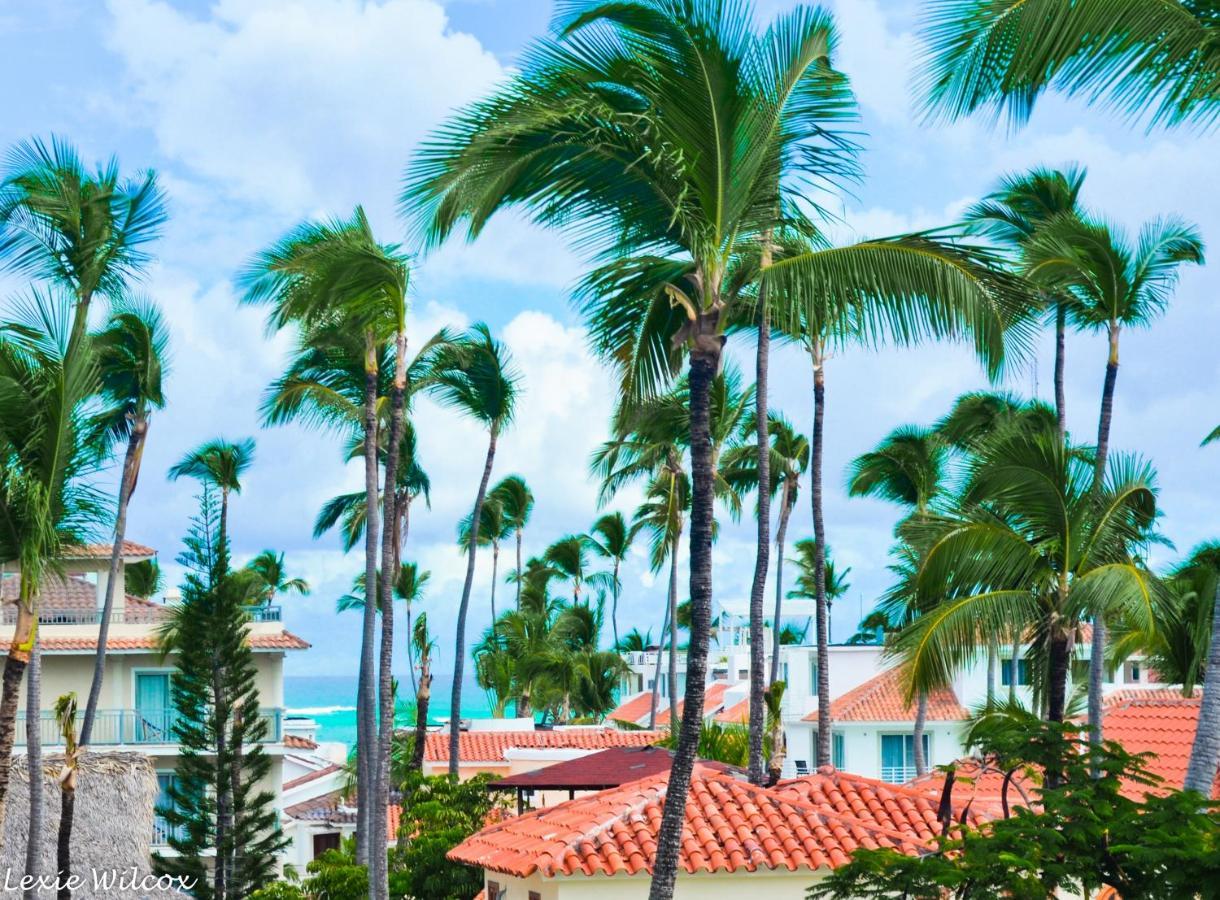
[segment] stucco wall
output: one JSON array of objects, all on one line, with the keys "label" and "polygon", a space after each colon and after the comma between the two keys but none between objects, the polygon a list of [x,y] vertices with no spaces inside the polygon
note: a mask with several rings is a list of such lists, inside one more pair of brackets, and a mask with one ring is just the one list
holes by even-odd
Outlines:
[{"label": "stucco wall", "polygon": [[[674,897],[678,900],[742,900],[746,896],[765,897],[769,900],[804,900],[807,890],[823,874],[804,870],[796,872],[772,872],[701,874],[680,874],[675,886]],[[507,892],[501,895],[506,900],[530,900],[530,891],[535,892],[541,900],[647,900],[651,880],[646,876],[577,876],[545,879],[537,875],[524,879],[485,872],[485,883],[495,882]]]}]

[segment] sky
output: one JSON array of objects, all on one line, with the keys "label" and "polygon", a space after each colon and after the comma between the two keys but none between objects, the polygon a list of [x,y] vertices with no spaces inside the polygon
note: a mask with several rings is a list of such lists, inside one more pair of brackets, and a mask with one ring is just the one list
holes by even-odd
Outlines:
[{"label": "sky", "polygon": [[[171,326],[173,363],[168,407],[153,419],[140,485],[131,507],[128,537],[156,547],[170,574],[196,500],[192,484],[166,482],[164,472],[190,448],[214,436],[258,438],[257,459],[230,514],[238,562],[267,547],[284,552],[289,570],[313,584],[311,596],[283,598],[287,627],[314,645],[286,662],[289,674],[354,675],[359,643],[358,616],[333,611],[362,565],[360,552],[344,555],[336,537],[312,539],[312,520],[325,499],[362,485],[360,467],[343,463],[340,439],[294,426],[260,428],[259,402],[291,349],[288,335],[267,336],[261,310],[239,306],[235,276],[252,255],[304,220],[350,213],[362,203],[383,241],[406,240],[395,204],[413,148],[455,108],[485,94],[508,75],[524,46],[547,31],[548,0],[7,0],[0,7],[0,148],[33,136],[65,135],[89,161],[116,155],[125,172],[155,169],[167,194],[171,217],[140,291],[162,305]],[[841,236],[872,237],[951,223],[1005,173],[1075,162],[1087,166],[1085,205],[1126,230],[1168,213],[1195,221],[1212,251],[1220,255],[1220,135],[1146,130],[1081,100],[1047,97],[1026,127],[1014,132],[980,119],[931,126],[920,119],[912,86],[920,52],[919,3],[902,0],[829,1],[841,34],[837,65],[851,76],[861,108],[865,179],[836,205]],[[598,515],[596,486],[586,477],[589,454],[604,438],[614,395],[614,376],[592,356],[568,294],[586,262],[558,235],[504,214],[473,244],[453,242],[414,263],[410,338],[416,345],[438,328],[485,321],[508,347],[521,374],[523,391],[515,424],[501,442],[494,477],[519,472],[537,495],[525,552],[537,553],[559,536],[588,529]],[[1220,418],[1217,402],[1220,266],[1186,271],[1167,314],[1149,329],[1124,335],[1112,437],[1113,446],[1148,456],[1159,472],[1162,530],[1175,546],[1154,549],[1153,564],[1165,566],[1220,532],[1215,513],[1220,451],[1198,445]],[[846,497],[846,465],[898,425],[933,422],[963,393],[989,384],[965,347],[942,344],[903,350],[846,350],[827,363],[826,525],[836,563],[851,568],[849,593],[833,610],[832,639],[843,640],[888,584],[887,557],[898,510],[880,501]],[[465,562],[455,546],[455,524],[472,504],[487,442],[477,425],[423,401],[416,412],[422,457],[433,484],[430,510],[415,510],[405,556],[433,573],[425,607],[440,646],[439,672],[449,667]],[[1094,435],[1106,351],[1100,335],[1071,334],[1068,343],[1068,428],[1083,441]],[[724,522],[714,553],[714,592],[719,601],[746,597],[753,565],[753,524]],[[619,627],[659,630],[665,588],[638,547],[624,570]],[[808,432],[812,406],[810,366],[799,351],[781,347],[773,362],[771,404]],[[1050,399],[1051,337],[1043,334],[1036,356],[1013,368],[998,387]],[[473,639],[489,622],[490,553],[478,565],[469,631]],[[811,533],[807,484],[788,533],[793,542]],[[0,275],[0,309],[25,288],[16,278]],[[748,372],[752,347],[737,337],[729,352]],[[784,0],[758,0],[760,21],[792,5]],[[640,496],[628,490],[610,506],[630,514]]]}]

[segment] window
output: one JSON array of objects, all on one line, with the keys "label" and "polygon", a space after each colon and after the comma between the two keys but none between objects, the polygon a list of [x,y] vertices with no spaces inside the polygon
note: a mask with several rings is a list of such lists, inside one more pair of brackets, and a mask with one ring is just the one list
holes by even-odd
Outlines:
[{"label": "window", "polygon": [[786,684],[790,684],[789,675],[788,662],[784,660],[781,664],[781,679]]},{"label": "window", "polygon": [[534,891],[530,891],[528,895],[528,900],[541,900],[541,893]]},{"label": "window", "polygon": [[507,887],[501,887],[498,882],[487,881],[487,896],[488,900],[504,900],[507,895]]},{"label": "window", "polygon": [[[916,776],[914,756],[914,738],[912,734],[886,734],[881,736],[881,780],[892,783],[902,783]],[[923,736],[923,747],[925,762],[930,762],[930,735],[926,733]]]},{"label": "window", "polygon": [[1141,661],[1130,661],[1126,663],[1125,683],[1139,683],[1141,680]]},{"label": "window", "polygon": [[336,832],[313,834],[313,857],[316,858],[328,851],[340,849],[340,834]]},{"label": "window", "polygon": [[158,786],[158,795],[154,809],[153,838],[152,842],[154,846],[163,847],[168,845],[170,836],[177,836],[173,827],[167,822],[162,814],[162,810],[170,810],[175,807],[169,792],[171,787],[176,781],[175,773],[171,771],[158,771],[156,774]]},{"label": "window", "polygon": [[845,768],[845,741],[843,733],[832,733],[832,765],[837,769],[841,770]]},{"label": "window", "polygon": [[[1022,658],[1017,660],[1017,682],[1018,686],[1026,686],[1031,685],[1029,669],[1029,660]],[[1012,677],[1013,661],[1009,658],[1001,659],[1001,684],[1004,686],[1011,686],[1012,682]]]},{"label": "window", "polygon": [[810,665],[810,693],[814,695],[818,694],[819,684],[819,671],[816,657],[811,656]]},{"label": "window", "polygon": [[739,669],[738,674],[738,681],[746,681],[749,677],[749,673],[748,669]]}]

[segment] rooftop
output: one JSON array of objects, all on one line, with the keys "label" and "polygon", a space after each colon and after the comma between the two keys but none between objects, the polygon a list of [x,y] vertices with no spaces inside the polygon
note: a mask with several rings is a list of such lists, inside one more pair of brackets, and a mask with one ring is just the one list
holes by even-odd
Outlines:
[{"label": "rooftop", "polygon": [[[673,759],[673,752],[662,747],[645,746],[641,747],[614,747],[574,759],[556,763],[534,770],[517,774],[491,783],[488,788],[503,789],[601,790],[648,777],[670,772]],[[736,771],[732,767],[721,763],[704,761],[700,764],[709,769],[726,772]]]},{"label": "rooftop", "polygon": [[[249,639],[250,647],[256,650],[304,650],[311,646],[307,641],[287,631],[273,633],[252,633]],[[97,637],[55,637],[42,632],[39,638],[40,648],[42,653],[95,651],[97,647]],[[108,637],[107,652],[143,652],[159,650],[159,642],[154,634],[140,637]],[[0,647],[0,655],[4,655],[4,650]]]},{"label": "rooftop", "polygon": [[[1184,785],[1186,772],[1198,723],[1201,705],[1201,691],[1189,697],[1183,696],[1180,690],[1162,688],[1119,690],[1106,697],[1103,723],[1104,737],[1121,745],[1127,752],[1155,754],[1144,761],[1148,770],[1166,781],[1167,788],[1180,788]],[[1141,797],[1148,789],[1141,785],[1132,785],[1127,792]],[[1220,799],[1220,776],[1213,787],[1213,797]]]},{"label": "rooftop", "polygon": [[[912,835],[894,831],[800,801],[794,801],[697,764],[688,797],[679,866],[686,872],[732,873],[737,871],[814,869],[843,865],[857,848],[890,847],[912,855],[928,848],[926,843]],[[453,860],[511,875],[641,874],[651,872],[667,785],[667,775],[655,775],[615,788],[514,817],[483,829],[448,853]]]},{"label": "rooftop", "polygon": [[[651,745],[663,737],[662,733],[654,731],[625,731],[607,728],[573,728],[565,729],[504,732],[460,732],[459,737],[459,761],[463,763],[507,763],[505,752],[511,749],[572,749],[594,751],[615,747],[642,747]],[[449,731],[444,730],[427,734],[424,759],[428,762],[447,762],[449,758]]]},{"label": "rooftop", "polygon": [[[906,692],[901,668],[895,667],[886,670],[834,700],[831,704],[831,717],[836,722],[899,722],[914,721],[916,714],[916,703],[906,703]],[[931,692],[928,698],[927,721],[957,721],[967,718],[969,713],[961,704],[952,689],[946,687]],[[804,721],[817,722],[817,715],[815,711],[804,717]]]},{"label": "rooftop", "polygon": [[[113,543],[97,543],[65,548],[62,555],[67,560],[85,560],[108,559],[112,556]],[[125,540],[122,543],[122,555],[124,559],[150,559],[156,556],[156,550],[133,541]]]}]

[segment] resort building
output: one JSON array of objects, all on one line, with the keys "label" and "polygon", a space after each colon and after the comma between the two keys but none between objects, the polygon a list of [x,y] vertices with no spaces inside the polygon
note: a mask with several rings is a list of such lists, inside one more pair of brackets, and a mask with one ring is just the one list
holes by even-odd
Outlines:
[{"label": "resort building", "polygon": [[[170,689],[176,659],[159,654],[157,631],[169,612],[165,604],[132,596],[118,590],[110,619],[103,690],[91,743],[94,751],[131,750],[150,758],[163,796],[173,778],[178,754]],[[38,729],[44,752],[53,753],[64,743],[53,711],[57,697],[70,691],[77,693],[82,716],[93,673],[112,545],[79,547],[66,562],[64,574],[44,578],[38,601],[42,712]],[[266,750],[272,765],[264,787],[278,797],[284,780],[285,757],[297,749],[286,743],[283,670],[286,653],[309,648],[305,641],[284,629],[279,606],[266,605],[250,608],[250,640],[257,668],[257,684],[267,725]],[[19,576],[11,571],[0,577],[0,655],[7,651],[15,626]],[[120,579],[126,565],[155,558],[154,549],[131,542],[124,542]],[[153,823],[153,848],[166,853],[167,828],[158,816]],[[27,730],[23,710],[16,726],[16,752],[23,753]]]}]

